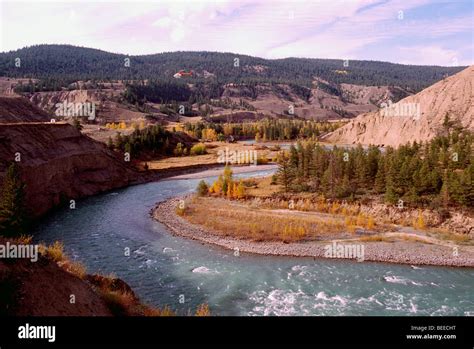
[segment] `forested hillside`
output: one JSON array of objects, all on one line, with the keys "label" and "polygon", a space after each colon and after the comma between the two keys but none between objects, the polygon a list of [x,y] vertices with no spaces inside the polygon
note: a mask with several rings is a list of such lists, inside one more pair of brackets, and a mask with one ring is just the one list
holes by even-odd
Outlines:
[{"label": "forested hillside", "polygon": [[[315,78],[334,84],[347,83],[360,85],[393,86],[400,86],[418,91],[449,75],[459,72],[463,67],[412,66],[372,61],[349,61],[346,67],[342,59],[309,59],[291,58],[271,60],[230,53],[204,52],[177,52],[137,56],[128,56],[94,49],[64,45],[38,45],[0,54],[0,76],[40,78],[52,85],[63,85],[72,81],[93,79],[102,80],[124,79],[128,80],[147,79],[163,79],[172,78],[173,74],[182,69],[191,70],[196,74],[190,80],[215,79],[221,83],[266,82],[292,83],[301,86],[311,86]],[[128,67],[126,63],[127,58],[131,59]]]}]

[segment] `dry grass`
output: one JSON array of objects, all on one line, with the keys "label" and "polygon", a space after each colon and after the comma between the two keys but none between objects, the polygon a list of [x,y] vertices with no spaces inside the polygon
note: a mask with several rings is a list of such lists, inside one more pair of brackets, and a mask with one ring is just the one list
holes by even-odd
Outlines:
[{"label": "dry grass", "polygon": [[241,203],[223,199],[205,197],[196,199],[190,203],[186,212],[186,218],[193,223],[210,228],[220,235],[260,241],[279,241],[290,242],[308,240],[318,240],[339,235],[345,235],[346,229],[343,217],[326,217],[315,214],[275,210],[256,209]]},{"label": "dry grass", "polygon": [[376,235],[365,236],[360,238],[359,237],[359,241],[366,242],[393,242],[393,239],[389,237],[381,235],[382,234],[378,234]]},{"label": "dry grass", "polygon": [[[191,156],[171,157],[158,160],[147,161],[150,170],[158,170],[176,168],[182,168],[199,165],[206,165],[218,164],[218,151],[225,151],[227,149],[230,151],[245,151],[256,150],[255,145],[244,145],[236,143],[214,142],[206,142],[205,145],[209,154]],[[259,159],[266,158],[270,151],[258,150],[257,153]]]},{"label": "dry grass", "polygon": [[112,313],[117,316],[124,315],[130,315],[130,311],[137,306],[137,302],[135,298],[132,294],[125,292],[118,291],[104,290],[100,289],[100,293],[101,297],[107,304]]},{"label": "dry grass", "polygon": [[197,309],[195,315],[199,317],[201,317],[210,316],[211,314],[209,307],[207,304],[201,304]]},{"label": "dry grass", "polygon": [[465,234],[459,234],[453,233],[447,230],[438,228],[433,228],[435,229],[430,229],[430,233],[432,233],[436,237],[443,240],[451,241],[462,244],[470,245],[474,244],[473,240],[469,235]]},{"label": "dry grass", "polygon": [[403,235],[405,236],[400,236],[399,238],[404,241],[417,242],[423,243],[426,244],[431,244],[431,242],[430,242],[425,239],[424,238],[411,235]]},{"label": "dry grass", "polygon": [[[314,212],[327,213],[335,215],[352,216],[357,216],[360,212],[360,208],[357,204],[342,203],[336,201],[332,202],[322,196],[315,197],[314,194],[308,193],[301,194],[295,195],[293,199],[281,199],[275,198],[270,202],[265,203],[265,207],[270,208],[288,208],[292,206],[294,210],[310,212]],[[365,219],[369,218],[364,216]]]},{"label": "dry grass", "polygon": [[265,177],[263,178],[257,178],[249,180],[245,180],[243,184],[250,185],[246,189],[246,195],[253,197],[268,197],[280,191],[281,191],[281,186],[277,184],[272,184],[272,177]]},{"label": "dry grass", "polygon": [[[71,261],[68,256],[64,252],[64,246],[62,242],[56,241],[54,243],[48,246],[41,244],[39,246],[39,251],[41,255],[54,262],[60,267],[64,270],[72,274],[81,279],[83,279],[86,277],[87,273],[86,267],[81,263],[76,261]],[[31,241],[31,238],[21,238],[25,241]]]},{"label": "dry grass", "polygon": [[151,307],[146,307],[143,311],[143,315],[149,317],[158,317],[156,316],[163,317],[174,316],[178,315],[168,306],[165,306],[163,309]]},{"label": "dry grass", "polygon": [[39,245],[39,252],[47,258],[57,263],[65,261],[66,257],[64,253],[64,246],[62,242],[56,241],[51,245],[47,246],[43,245]]},{"label": "dry grass", "polygon": [[80,278],[80,279],[84,279],[87,274],[87,270],[85,266],[81,263],[76,261],[70,261],[68,260],[62,263],[58,263],[61,267],[70,273]]},{"label": "dry grass", "polygon": [[15,239],[14,239],[17,244],[22,245],[27,245],[32,243],[32,236],[28,235],[21,235],[21,236]]},{"label": "dry grass", "polygon": [[175,209],[176,214],[180,216],[185,216],[186,214],[186,209],[185,207],[181,207],[177,206]]}]

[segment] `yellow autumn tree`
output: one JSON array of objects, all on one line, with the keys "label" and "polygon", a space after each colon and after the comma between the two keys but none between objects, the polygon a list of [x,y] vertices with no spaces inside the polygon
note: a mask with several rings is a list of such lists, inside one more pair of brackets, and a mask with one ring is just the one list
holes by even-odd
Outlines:
[{"label": "yellow autumn tree", "polygon": [[222,175],[220,175],[217,180],[213,183],[212,187],[213,191],[213,193],[217,194],[221,194],[223,185],[223,179]]},{"label": "yellow autumn tree", "polygon": [[261,136],[259,132],[257,132],[255,136],[255,142],[258,142],[256,143],[260,142],[261,138]]},{"label": "yellow autumn tree", "polygon": [[233,134],[233,126],[230,124],[225,124],[223,127],[223,132],[225,136],[229,136]]},{"label": "yellow autumn tree", "polygon": [[371,216],[369,216],[367,220],[366,228],[369,230],[372,230],[375,226],[374,218]]},{"label": "yellow autumn tree", "polygon": [[361,227],[365,225],[365,216],[361,213],[359,213],[357,217],[356,225]]},{"label": "yellow autumn tree", "polygon": [[241,179],[237,187],[237,198],[240,199],[244,198],[245,196],[245,188]]},{"label": "yellow autumn tree", "polygon": [[215,141],[217,140],[217,134],[215,130],[214,129],[206,128],[202,130],[202,139],[206,140]]},{"label": "yellow autumn tree", "polygon": [[236,199],[237,197],[238,199],[238,185],[235,181],[232,185],[232,198]]},{"label": "yellow autumn tree", "polygon": [[425,224],[423,216],[421,210],[418,211],[418,216],[414,222],[413,226],[417,229],[422,230],[426,228],[426,224]]}]

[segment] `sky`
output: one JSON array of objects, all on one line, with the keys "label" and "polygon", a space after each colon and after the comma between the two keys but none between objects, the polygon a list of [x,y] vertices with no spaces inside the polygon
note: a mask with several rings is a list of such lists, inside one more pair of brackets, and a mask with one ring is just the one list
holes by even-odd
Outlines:
[{"label": "sky", "polygon": [[474,0],[293,0],[281,1],[277,0],[161,1],[90,1],[86,0],[56,1],[18,1],[0,0],[0,51],[8,51],[36,44],[67,44],[95,48],[112,52],[136,55],[175,51],[209,51],[230,52],[268,58],[294,57],[375,60],[406,64],[453,66],[474,64]]}]

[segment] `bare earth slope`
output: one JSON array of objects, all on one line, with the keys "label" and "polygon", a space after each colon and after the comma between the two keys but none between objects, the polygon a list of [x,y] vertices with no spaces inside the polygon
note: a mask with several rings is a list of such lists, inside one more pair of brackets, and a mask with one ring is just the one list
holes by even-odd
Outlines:
[{"label": "bare earth slope", "polygon": [[38,107],[32,103],[28,99],[21,97],[8,97],[0,96],[0,123],[19,122],[45,122],[51,119],[46,112]]},{"label": "bare earth slope", "polygon": [[385,115],[380,111],[362,114],[343,127],[328,135],[325,139],[332,142],[348,144],[358,143],[391,146],[396,146],[413,141],[425,141],[434,138],[441,128],[446,114],[453,120],[459,121],[462,126],[474,131],[474,66],[470,66],[457,74],[438,82],[415,95],[407,97],[392,106],[401,110],[409,105],[414,107],[418,104],[421,112],[418,119],[404,115]]},{"label": "bare earth slope", "polygon": [[123,160],[119,158],[103,144],[83,135],[72,126],[65,123],[17,123],[13,124],[0,124],[0,181],[3,176],[9,163],[15,160],[15,154],[20,155],[19,165],[22,171],[22,175],[27,187],[27,202],[33,216],[40,216],[63,201],[87,196],[127,185],[138,178],[138,173],[131,169]]}]

